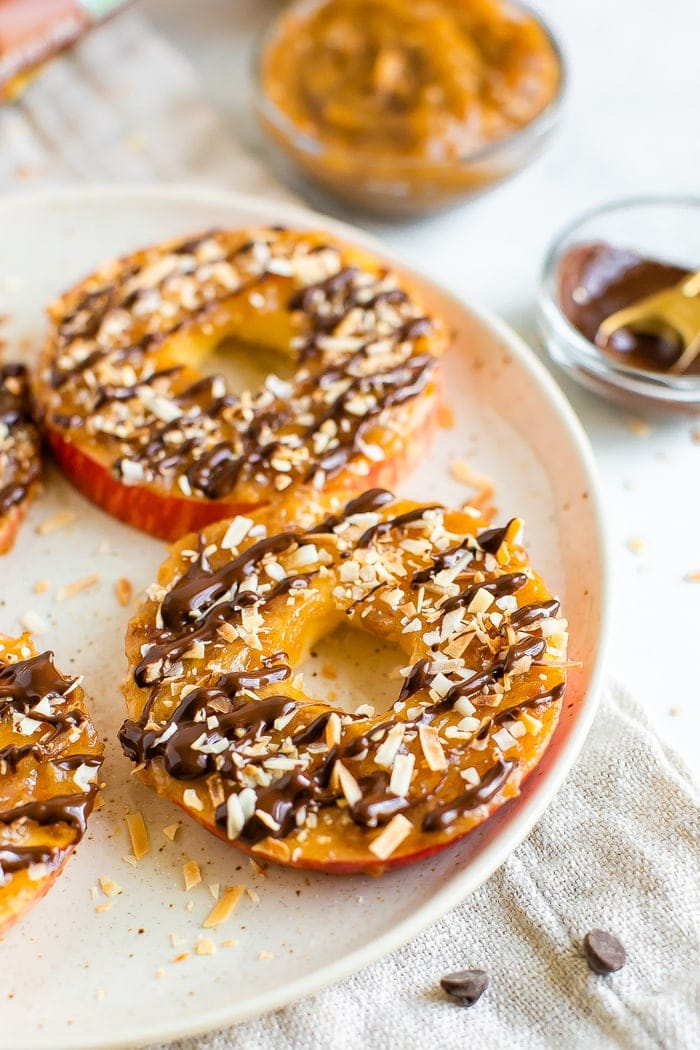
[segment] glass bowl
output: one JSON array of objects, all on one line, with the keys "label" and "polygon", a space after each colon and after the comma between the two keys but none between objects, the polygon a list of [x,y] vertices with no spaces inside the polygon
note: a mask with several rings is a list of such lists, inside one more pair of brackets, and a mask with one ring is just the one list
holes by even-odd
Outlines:
[{"label": "glass bowl", "polygon": [[626,406],[700,411],[700,376],[686,376],[645,370],[616,359],[602,351],[571,324],[559,305],[558,278],[561,260],[573,246],[596,242],[604,242],[620,248],[630,249],[645,257],[675,264],[693,270],[700,269],[700,197],[651,197],[616,201],[587,212],[564,230],[551,246],[544,264],[538,304],[538,326],[550,356],[567,374],[589,389]]},{"label": "glass bowl", "polygon": [[538,156],[558,121],[565,89],[566,71],[561,49],[556,39],[541,17],[524,4],[510,0],[508,5],[533,18],[543,30],[553,50],[558,67],[558,81],[555,95],[534,118],[520,129],[473,152],[453,158],[402,157],[393,152],[382,154],[348,148],[330,147],[318,136],[313,136],[299,128],[266,94],[263,75],[263,61],[266,50],[275,40],[290,14],[303,17],[328,0],[300,0],[286,6],[264,34],[257,55],[255,74],[255,113],[274,148],[273,159],[284,180],[320,206],[339,200],[354,210],[382,217],[409,218],[447,209],[480,194],[519,172]]}]

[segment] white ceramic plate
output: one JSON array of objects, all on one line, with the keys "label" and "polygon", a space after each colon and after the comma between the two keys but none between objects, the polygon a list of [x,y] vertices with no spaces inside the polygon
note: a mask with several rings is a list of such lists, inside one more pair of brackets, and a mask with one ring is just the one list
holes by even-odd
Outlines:
[{"label": "white ceramic plate", "polygon": [[[426,299],[448,318],[457,336],[445,367],[455,426],[440,433],[427,462],[402,487],[403,494],[458,503],[468,491],[448,474],[449,457],[461,458],[496,481],[499,516],[523,515],[533,561],[560,595],[571,625],[572,654],[584,667],[572,672],[563,716],[550,750],[521,795],[463,842],[427,862],[381,878],[324,876],[271,868],[264,879],[254,873],[246,859],[187,820],[173,843],[161,831],[180,815],[133,780],[114,738],[124,713],[118,684],[124,673],[122,644],[128,613],[114,598],[114,580],[126,575],[138,592],[153,579],[165,546],[115,522],[86,502],[52,471],[12,554],[0,562],[0,630],[15,632],[26,610],[39,612],[50,628],[37,642],[56,651],[60,667],[82,675],[107,747],[105,805],[92,819],[87,838],[52,891],[0,944],[3,989],[0,998],[0,1048],[44,1048],[135,1045],[177,1037],[230,1023],[282,1006],[345,976],[394,949],[459,902],[491,875],[531,829],[569,770],[590,726],[596,705],[607,620],[606,575],[599,502],[588,443],[564,397],[522,341],[503,324],[420,279]],[[324,227],[372,245],[365,234],[295,208],[236,195],[171,188],[84,189],[4,200],[0,204],[0,315],[9,315],[1,336],[29,358],[42,334],[44,303],[107,257],[153,241],[219,224],[242,225],[273,222]],[[191,951],[213,901],[207,885],[243,883],[259,893],[259,904],[246,897],[230,921],[214,933],[218,953],[202,957]],[[123,817],[128,808],[142,810],[150,830],[151,851],[134,869],[122,859],[130,850]],[[100,573],[100,585],[61,605],[52,597],[57,587],[92,573]],[[354,669],[347,658],[341,675],[374,698],[373,662]],[[64,508],[76,510],[76,522],[58,532],[37,536],[35,525]],[[199,861],[204,881],[189,893],[183,889],[182,864],[187,857]],[[90,896],[100,875],[107,875],[124,889],[110,901]],[[52,590],[36,595],[33,584],[49,578]]]}]

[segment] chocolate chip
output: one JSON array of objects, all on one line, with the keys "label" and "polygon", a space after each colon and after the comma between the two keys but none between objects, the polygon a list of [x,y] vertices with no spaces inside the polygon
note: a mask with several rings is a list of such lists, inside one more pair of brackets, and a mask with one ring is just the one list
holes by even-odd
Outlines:
[{"label": "chocolate chip", "polygon": [[612,933],[598,929],[594,929],[585,935],[583,943],[584,952],[589,966],[593,971],[599,974],[609,974],[620,970],[626,962],[626,952],[620,941]]},{"label": "chocolate chip", "polygon": [[470,969],[449,974],[442,978],[440,982],[442,989],[462,1006],[467,1007],[472,1006],[481,996],[488,986],[488,976],[486,972],[480,969]]}]

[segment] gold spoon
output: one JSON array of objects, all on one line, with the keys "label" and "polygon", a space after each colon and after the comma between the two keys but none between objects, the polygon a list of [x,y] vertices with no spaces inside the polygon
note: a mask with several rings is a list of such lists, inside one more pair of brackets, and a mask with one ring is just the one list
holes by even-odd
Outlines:
[{"label": "gold spoon", "polygon": [[601,323],[596,333],[595,342],[602,350],[610,350],[612,336],[622,328],[634,331],[676,337],[683,347],[681,355],[665,372],[679,374],[684,373],[700,354],[700,271],[696,271],[672,287],[645,297],[633,304],[612,314]]}]

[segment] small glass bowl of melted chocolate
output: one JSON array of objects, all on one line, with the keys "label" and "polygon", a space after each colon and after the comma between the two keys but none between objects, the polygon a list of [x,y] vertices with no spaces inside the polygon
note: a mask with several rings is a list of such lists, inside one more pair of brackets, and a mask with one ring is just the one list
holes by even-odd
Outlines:
[{"label": "small glass bowl of melted chocolate", "polygon": [[[593,391],[627,405],[638,403],[700,412],[700,354],[684,353],[687,343],[665,316],[668,305],[659,294],[674,293],[700,269],[700,198],[649,198],[612,203],[588,213],[566,229],[550,248],[545,264],[538,308],[539,327],[551,358],[571,376]],[[620,311],[648,302],[656,295],[660,310],[638,309],[639,319],[606,335],[606,321]],[[700,296],[690,312],[700,322]]]}]

